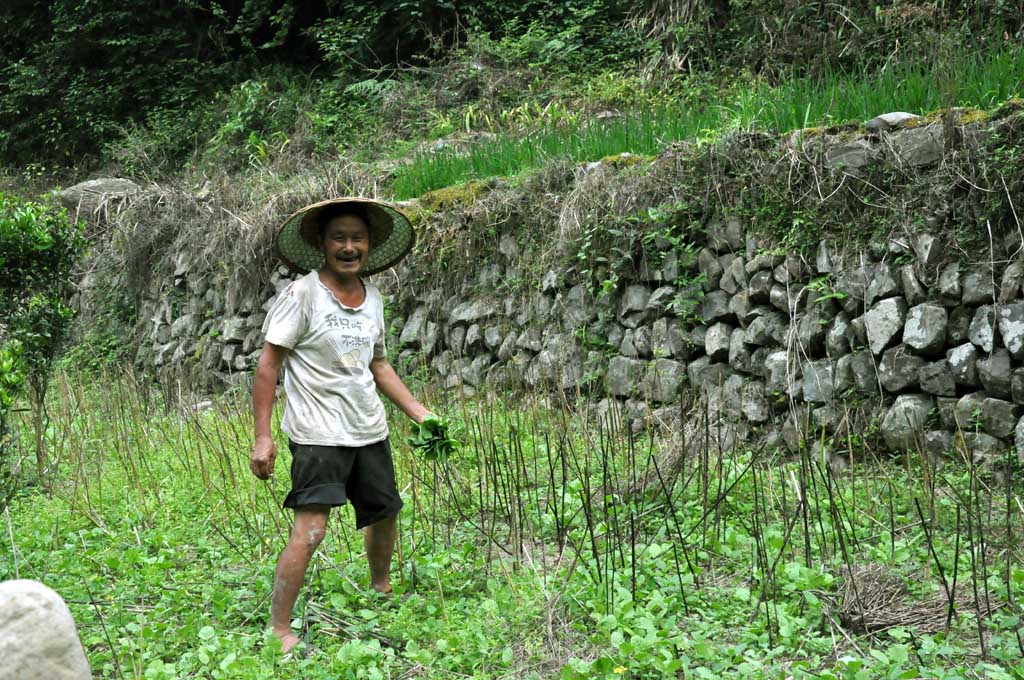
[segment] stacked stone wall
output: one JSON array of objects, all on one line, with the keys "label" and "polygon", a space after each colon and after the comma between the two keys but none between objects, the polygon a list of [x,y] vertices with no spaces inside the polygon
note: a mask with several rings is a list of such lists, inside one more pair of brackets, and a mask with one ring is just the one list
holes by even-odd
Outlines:
[{"label": "stacked stone wall", "polygon": [[[1024,264],[1022,231],[1000,225],[970,243],[988,245],[968,253],[952,231],[935,225],[957,219],[947,204],[859,245],[837,241],[826,232],[817,246],[791,252],[741,213],[711,202],[706,206],[699,240],[645,240],[644,252],[620,277],[600,282],[578,270],[569,248],[553,259],[551,239],[518,236],[511,213],[489,221],[499,226],[492,248],[477,250],[458,283],[438,275],[429,245],[395,271],[376,277],[389,302],[391,358],[400,370],[467,393],[495,390],[559,391],[621,406],[637,428],[679,413],[681,403],[697,392],[709,397],[716,417],[795,449],[807,442],[873,436],[891,450],[922,449],[937,455],[959,450],[990,458],[1014,446],[1024,451]],[[260,355],[262,323],[275,295],[293,280],[283,268],[271,271],[264,286],[241,286],[200,266],[185,252],[177,254],[172,276],[155,281],[140,295],[139,366],[166,375],[186,373],[220,385],[245,383]],[[774,154],[829,176],[840,188],[883,166],[916,173],[946,162],[953,138],[961,155],[984,147],[1008,122],[972,123],[955,128],[902,115],[877,118],[855,133],[794,134],[780,140]],[[644,172],[631,164],[578,166],[562,200],[603,172]],[[651,165],[677,163],[668,151]]]}]

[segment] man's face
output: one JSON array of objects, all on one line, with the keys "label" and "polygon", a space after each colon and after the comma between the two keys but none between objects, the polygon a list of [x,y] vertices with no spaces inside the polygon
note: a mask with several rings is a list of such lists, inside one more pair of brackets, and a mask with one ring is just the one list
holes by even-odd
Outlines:
[{"label": "man's face", "polygon": [[327,223],[322,244],[322,248],[325,254],[325,267],[336,275],[344,277],[357,275],[367,262],[370,246],[368,225],[360,218],[352,215],[343,215],[332,219]]}]

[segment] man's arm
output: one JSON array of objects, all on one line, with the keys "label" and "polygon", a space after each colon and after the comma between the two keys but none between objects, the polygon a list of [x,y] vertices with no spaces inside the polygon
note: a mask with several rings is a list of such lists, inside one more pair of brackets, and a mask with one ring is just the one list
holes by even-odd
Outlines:
[{"label": "man's arm", "polygon": [[282,365],[289,352],[288,348],[266,342],[255,373],[253,395],[253,406],[255,430],[255,444],[251,454],[250,467],[254,475],[261,479],[268,479],[273,471],[276,454],[276,447],[271,436],[270,421],[279,373]]},{"label": "man's arm", "polygon": [[371,360],[370,367],[378,390],[386,396],[411,419],[420,424],[429,412],[411,393],[385,357]]}]

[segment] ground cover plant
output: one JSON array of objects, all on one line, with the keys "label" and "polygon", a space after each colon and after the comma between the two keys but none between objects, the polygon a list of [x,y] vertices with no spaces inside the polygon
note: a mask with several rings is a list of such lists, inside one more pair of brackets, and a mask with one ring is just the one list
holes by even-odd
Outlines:
[{"label": "ground cover plant", "polygon": [[336,513],[296,611],[295,624],[314,649],[306,659],[285,661],[266,627],[273,564],[290,522],[278,505],[286,490],[287,449],[270,483],[256,481],[247,468],[252,426],[247,394],[237,394],[202,403],[184,389],[160,388],[134,375],[60,375],[49,392],[51,419],[46,438],[54,465],[51,495],[29,485],[5,511],[0,578],[39,578],[68,599],[97,678],[564,677],[1023,678],[1020,610],[1024,589],[1019,536],[1023,516],[1018,469],[1008,461],[986,469],[953,457],[940,463],[913,454],[901,460],[877,460],[867,448],[850,449],[847,468],[808,453],[785,457],[766,448],[723,450],[715,444],[716,415],[699,406],[685,407],[682,421],[695,424],[689,446],[655,431],[634,433],[620,414],[555,399],[511,400],[494,393],[456,401],[430,395],[463,447],[447,460],[422,458],[402,444],[410,431],[395,413],[391,418],[403,509],[393,581],[404,598],[384,599],[369,595],[361,544],[346,510]]},{"label": "ground cover plant", "polygon": [[417,197],[425,192],[470,180],[498,176],[514,176],[560,156],[575,162],[592,161],[619,154],[653,155],[672,142],[707,143],[733,132],[755,130],[775,133],[853,123],[857,125],[883,113],[900,110],[923,115],[948,106],[971,106],[988,109],[1020,93],[1020,84],[1024,78],[1024,51],[1012,46],[989,53],[960,52],[932,62],[900,65],[877,73],[826,71],[816,76],[793,77],[776,84],[746,76],[742,87],[726,87],[698,101],[679,101],[627,111],[625,115],[600,121],[583,116],[559,118],[549,122],[540,117],[534,127],[522,132],[501,131],[496,139],[461,150],[422,152],[397,170],[392,190],[398,199]]}]

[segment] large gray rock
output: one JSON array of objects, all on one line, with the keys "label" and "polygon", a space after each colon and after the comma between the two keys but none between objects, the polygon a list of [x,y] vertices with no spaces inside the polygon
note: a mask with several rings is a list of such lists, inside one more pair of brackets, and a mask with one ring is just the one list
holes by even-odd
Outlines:
[{"label": "large gray rock", "polygon": [[728,358],[733,327],[725,323],[716,323],[709,328],[705,337],[705,353],[714,361],[726,361]]},{"label": "large gray rock", "polygon": [[719,252],[741,250],[745,245],[743,224],[737,216],[728,215],[721,217],[715,217],[708,223],[707,230],[710,246]]},{"label": "large gray rock", "polygon": [[910,353],[904,344],[885,350],[878,365],[879,382],[885,390],[892,393],[902,393],[917,388],[919,370],[925,366],[925,360]]},{"label": "large gray rock", "polygon": [[650,401],[664,403],[672,402],[677,399],[680,387],[686,381],[686,369],[685,364],[668,359],[655,359],[648,366],[644,374],[641,386],[641,391],[645,398]]},{"label": "large gray rock", "polygon": [[994,306],[988,305],[983,305],[977,309],[969,328],[968,335],[970,341],[987,353],[992,352],[995,343],[996,333],[996,323]]},{"label": "large gray rock", "polygon": [[730,312],[735,316],[741,326],[745,326],[756,317],[765,313],[764,308],[755,307],[750,302],[749,297],[745,291],[741,291],[730,297],[729,308]]},{"label": "large gray rock", "polygon": [[803,278],[806,271],[803,261],[798,255],[791,253],[787,253],[784,258],[782,263],[775,267],[773,271],[773,275],[777,283],[784,285],[798,285]]},{"label": "large gray rock", "polygon": [[927,454],[934,460],[939,460],[945,458],[954,448],[955,437],[952,432],[943,430],[930,430],[924,433],[924,447]]},{"label": "large gray rock", "polygon": [[1011,398],[1011,363],[1009,353],[1003,348],[986,357],[982,357],[978,362],[978,373],[981,384],[990,395],[994,397],[1007,399]]},{"label": "large gray rock", "polygon": [[735,370],[745,373],[753,373],[752,358],[752,353],[745,342],[745,331],[741,328],[734,330],[730,338],[730,345],[728,357],[728,364]]},{"label": "large gray rock", "polygon": [[834,393],[833,374],[834,367],[829,359],[807,362],[803,367],[803,394],[804,400],[810,403],[828,403],[832,401]]},{"label": "large gray rock", "polygon": [[719,287],[731,295],[734,295],[741,290],[746,288],[748,281],[747,274],[745,268],[745,262],[742,257],[735,257],[724,270],[722,278]]},{"label": "large gray rock", "polygon": [[831,316],[827,313],[822,305],[813,305],[808,311],[803,314],[797,323],[796,335],[801,351],[811,358],[818,358],[825,355],[825,342],[828,329],[827,325],[831,320]]},{"label": "large gray rock", "polygon": [[903,332],[903,342],[917,353],[927,356],[940,355],[945,346],[947,330],[947,313],[944,307],[934,304],[921,304],[909,309]]},{"label": "large gray rock", "polygon": [[575,285],[569,289],[563,300],[561,311],[566,327],[571,328],[582,326],[592,321],[598,315],[592,297],[583,285]]},{"label": "large gray rock", "polygon": [[752,303],[759,304],[769,303],[772,289],[774,281],[770,271],[759,270],[751,275],[748,282],[747,293]]},{"label": "large gray rock", "polygon": [[487,349],[493,352],[499,351],[504,339],[502,329],[498,326],[489,326],[484,330],[483,335],[484,344]]},{"label": "large gray rock", "polygon": [[105,206],[112,215],[118,213],[126,202],[142,190],[139,186],[130,180],[122,178],[97,178],[76,184],[58,193],[58,200],[73,214],[85,219],[103,217]]},{"label": "large gray rock", "polygon": [[1005,400],[990,398],[984,398],[981,404],[982,430],[989,434],[1001,438],[1008,438],[1013,434],[1021,415],[1021,407]]},{"label": "large gray rock", "polygon": [[413,313],[406,322],[402,329],[399,339],[399,347],[403,348],[407,347],[415,349],[419,347],[424,333],[428,316],[428,309],[426,305],[420,305]]},{"label": "large gray rock", "polygon": [[921,388],[926,393],[938,396],[949,397],[955,396],[956,390],[956,384],[951,368],[946,360],[941,360],[924,365],[919,369],[918,378]]},{"label": "large gray rock", "polygon": [[741,398],[741,412],[744,418],[750,422],[758,424],[767,422],[770,416],[770,406],[767,399],[765,391],[765,387],[763,383],[755,381],[756,382],[746,382],[743,388]]},{"label": "large gray rock", "polygon": [[830,147],[825,153],[825,163],[826,167],[847,172],[851,174],[858,174],[858,171],[879,155],[877,148],[866,139],[860,138]]},{"label": "large gray rock", "polygon": [[838,396],[844,396],[854,385],[852,370],[852,363],[853,359],[852,355],[846,354],[835,360],[835,369],[833,379],[834,394]]},{"label": "large gray rock", "polygon": [[734,315],[730,309],[730,295],[721,289],[707,293],[704,297],[701,316],[705,324],[711,325],[721,321],[731,321]]},{"label": "large gray rock", "polygon": [[1021,296],[1022,288],[1024,285],[1024,260],[1018,259],[1009,264],[1004,271],[1001,282],[999,293],[999,302],[1005,304],[1017,299]]},{"label": "large gray rock", "polygon": [[964,274],[962,282],[962,304],[969,306],[992,303],[995,298],[993,275],[991,270],[974,266]]},{"label": "large gray rock", "polygon": [[453,309],[449,315],[449,322],[452,324],[458,324],[462,323],[466,324],[475,323],[485,320],[493,316],[497,310],[497,306],[493,302],[482,300],[463,301]]},{"label": "large gray rock", "polygon": [[893,267],[890,263],[884,262],[877,265],[873,274],[867,285],[864,302],[866,307],[870,307],[880,300],[900,295],[899,285]]},{"label": "large gray rock", "polygon": [[196,318],[191,314],[187,314],[175,319],[170,328],[170,337],[175,339],[194,335],[196,325]]},{"label": "large gray rock", "polygon": [[249,330],[246,324],[246,319],[242,317],[230,317],[223,322],[221,329],[221,333],[220,340],[225,343],[243,343]]},{"label": "large gray rock", "polygon": [[[462,360],[461,376],[464,384],[474,387],[479,387],[485,385],[486,371],[490,364],[490,357],[486,355],[481,355],[471,360],[465,359]],[[533,374],[534,381],[530,382],[528,373],[527,381],[531,386],[535,386],[545,379],[550,379],[550,375],[548,372],[540,373],[535,370]],[[549,356],[539,362],[553,367],[554,363],[554,358]],[[531,362],[531,366],[535,365]]]},{"label": "large gray rock", "polygon": [[1024,303],[1018,302],[1000,307],[998,313],[998,330],[1003,341],[1012,358],[1019,360],[1024,359]]},{"label": "large gray rock", "polygon": [[933,123],[923,126],[901,130],[892,134],[890,138],[891,147],[897,160],[913,167],[922,167],[936,163],[941,159],[944,151],[945,138],[942,125],[938,123]]},{"label": "large gray rock", "polygon": [[971,453],[973,461],[984,464],[994,462],[1008,447],[1004,442],[997,438],[984,432],[962,432],[960,435],[966,448]]},{"label": "large gray rock", "polygon": [[776,310],[767,314],[753,318],[746,328],[746,343],[758,346],[777,346],[784,343],[786,336],[787,324],[786,317]]},{"label": "large gray rock", "polygon": [[977,348],[971,343],[966,343],[947,351],[947,361],[956,384],[972,387],[979,385],[977,365],[978,355]]},{"label": "large gray rock", "polygon": [[608,393],[612,395],[626,397],[630,396],[637,390],[639,382],[646,366],[646,362],[619,356],[615,356],[610,360],[605,378],[605,386]]},{"label": "large gray rock", "polygon": [[850,340],[852,335],[850,327],[850,320],[848,316],[845,312],[840,312],[835,318],[829,328],[826,338],[826,351],[828,356],[835,359],[847,354],[851,351],[851,344]]},{"label": "large gray rock", "polygon": [[919,442],[923,442],[923,431],[928,419],[929,413],[934,406],[934,401],[930,396],[921,394],[912,394],[908,395],[900,395],[884,417],[881,427],[881,433],[888,448],[893,451],[902,451],[916,449]]},{"label": "large gray rock", "polygon": [[765,367],[767,374],[767,380],[766,387],[769,392],[786,394],[792,396],[795,391],[795,386],[799,382],[800,372],[798,366],[789,353],[783,350],[772,352],[765,358]]},{"label": "large gray rock", "polygon": [[898,342],[906,320],[907,308],[906,302],[901,298],[888,298],[877,303],[864,315],[864,319],[869,347],[874,354],[878,355],[890,346]]},{"label": "large gray rock", "polygon": [[927,267],[931,267],[937,264],[941,258],[943,250],[941,241],[932,234],[924,233],[919,233],[914,236],[912,240],[912,247],[917,256],[920,263]]},{"label": "large gray rock", "polygon": [[871,132],[886,132],[894,130],[898,128],[907,121],[920,117],[915,114],[903,112],[891,112],[883,114],[871,119],[865,123],[865,128]]},{"label": "large gray rock", "polygon": [[904,297],[907,301],[909,305],[914,306],[923,303],[927,297],[927,292],[925,288],[922,284],[912,264],[908,264],[901,267],[899,272],[900,282]]},{"label": "large gray rock", "polygon": [[851,354],[849,368],[854,386],[858,392],[865,394],[877,393],[880,389],[877,368],[872,354],[867,350]]},{"label": "large gray rock", "polygon": [[1017,460],[1019,464],[1024,464],[1024,416],[1018,422],[1015,428],[1014,437],[1015,449],[1016,447]]},{"label": "large gray rock", "polygon": [[11,580],[0,584],[0,677],[16,680],[89,680],[92,676],[71,613],[59,594],[41,583],[29,580]]},{"label": "large gray rock", "polygon": [[947,327],[947,345],[953,346],[962,344],[969,341],[969,329],[975,313],[974,309],[963,306],[956,306],[949,313]]},{"label": "large gray rock", "polygon": [[645,311],[652,317],[657,317],[667,313],[676,296],[676,289],[671,286],[661,286],[652,292],[645,306]]},{"label": "large gray rock", "polygon": [[531,327],[523,331],[518,337],[515,344],[515,348],[528,350],[535,353],[543,350],[543,341],[541,331],[537,328]]},{"label": "large gray rock", "polygon": [[1024,404],[1024,367],[1013,369],[1011,376],[1011,397],[1014,402],[1018,404]]},{"label": "large gray rock", "polygon": [[958,261],[954,261],[945,266],[940,274],[938,281],[939,294],[944,301],[953,304],[959,303],[962,297],[962,293],[960,271],[960,265]]},{"label": "large gray rock", "polygon": [[715,252],[707,248],[703,248],[698,255],[698,267],[700,272],[704,277],[704,291],[712,291],[718,289],[724,270]]},{"label": "large gray rock", "polygon": [[465,339],[464,349],[467,354],[472,356],[480,353],[485,347],[483,334],[482,330],[478,324],[473,324],[467,328]]},{"label": "large gray rock", "polygon": [[651,296],[651,291],[647,286],[640,284],[633,284],[626,287],[621,298],[618,313],[620,322],[628,328],[636,328],[644,320],[647,304]]}]

